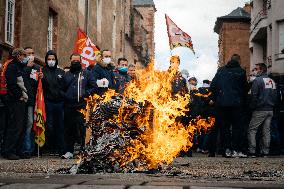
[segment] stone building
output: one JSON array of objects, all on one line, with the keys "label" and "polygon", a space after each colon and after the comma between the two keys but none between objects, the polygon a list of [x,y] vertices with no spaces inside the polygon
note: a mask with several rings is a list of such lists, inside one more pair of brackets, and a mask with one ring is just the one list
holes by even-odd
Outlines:
[{"label": "stone building", "polygon": [[250,54],[249,47],[250,25],[250,5],[248,4],[243,8],[239,7],[231,12],[230,14],[217,18],[215,25],[214,30],[219,36],[218,44],[219,50],[219,55],[218,66],[220,67],[225,65],[230,59],[233,54],[239,54],[241,57],[241,67],[245,69],[248,75],[250,72]]},{"label": "stone building", "polygon": [[155,15],[156,9],[153,0],[134,0],[134,6],[139,12],[142,15],[143,19],[143,26],[147,32],[146,37],[148,49],[148,53],[147,51],[149,57],[152,58],[155,56],[155,51],[154,32],[154,27]]},{"label": "stone building", "polygon": [[268,70],[269,74],[271,74],[276,77],[282,78],[282,83],[284,84],[284,47],[284,14],[283,10],[284,6],[284,0],[253,0],[251,3],[252,8],[251,17],[252,18],[250,32],[250,40],[251,62],[251,69],[253,69],[256,63],[266,63],[269,69]]},{"label": "stone building", "polygon": [[[113,56],[116,61],[120,57],[124,57],[128,58],[130,63],[141,63],[142,67],[148,63],[149,57],[148,51],[154,52],[154,46],[148,45],[146,38],[149,30],[154,31],[154,24],[151,23],[152,29],[148,26],[147,31],[142,24],[146,22],[142,14],[133,6],[133,0],[68,0],[64,1],[60,0],[0,0],[0,51],[2,55],[0,62],[3,62],[7,56],[7,52],[16,47],[23,47],[30,46],[34,48],[37,62],[43,64],[44,56],[47,50],[52,49],[57,52],[59,59],[59,65],[62,67],[69,65],[69,57],[73,50],[76,38],[77,29],[80,28],[85,31],[94,43],[101,49],[108,49],[113,51]],[[134,20],[139,22],[141,27],[135,28]],[[137,39],[143,39],[138,44]],[[152,49],[148,50],[150,46]]]}]

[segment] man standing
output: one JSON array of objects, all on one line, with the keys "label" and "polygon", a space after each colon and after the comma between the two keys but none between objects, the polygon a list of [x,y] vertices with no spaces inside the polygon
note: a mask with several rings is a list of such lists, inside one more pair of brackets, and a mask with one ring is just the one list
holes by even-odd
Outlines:
[{"label": "man standing", "polygon": [[[27,102],[26,107],[25,122],[26,124],[24,136],[22,150],[21,156],[25,158],[29,158],[32,154],[34,149],[34,138],[32,130],[33,123],[34,119],[34,115],[35,97],[36,97],[38,80],[39,68],[40,67],[35,64],[34,63],[34,51],[32,47],[26,47],[24,49],[29,59],[29,61],[27,65],[24,69],[25,78],[27,78],[25,84],[27,88],[28,96],[29,98]],[[41,76],[42,78],[42,74],[41,72]]]},{"label": "man standing", "polygon": [[115,82],[113,70],[114,66],[113,65],[111,51],[109,50],[104,50],[100,53],[102,54],[97,55],[96,61],[97,63],[94,67],[92,71],[94,77],[99,88],[99,89],[98,93],[101,95],[105,93],[108,89],[115,89]]},{"label": "man standing", "polygon": [[118,64],[117,68],[114,72],[115,81],[116,85],[116,91],[121,94],[123,94],[127,83],[131,80],[131,78],[128,74],[128,60],[125,58],[119,58],[118,60]]},{"label": "man standing", "polygon": [[260,149],[261,156],[266,156],[269,154],[270,140],[270,128],[271,122],[273,115],[273,109],[276,104],[277,100],[277,94],[275,82],[270,78],[268,77],[267,72],[267,66],[263,63],[259,63],[261,64],[256,64],[256,68],[257,74],[252,84],[251,93],[252,97],[251,98],[251,102],[250,106],[253,111],[252,118],[250,122],[248,131],[249,151],[249,156],[255,156],[256,150],[256,134],[260,126],[262,126],[261,130],[262,134]]},{"label": "man standing", "polygon": [[[223,146],[223,157],[246,157],[241,151],[243,130],[242,127],[242,109],[244,105],[245,97],[248,90],[248,87],[245,70],[240,67],[240,62],[241,60],[239,54],[234,54],[229,62],[225,66],[220,68],[217,72],[211,84],[211,90],[213,94],[213,98],[218,112],[217,121],[216,125],[220,125],[220,136]],[[232,128],[232,133],[231,130],[231,126]]]},{"label": "man standing", "polygon": [[22,140],[24,132],[24,127],[25,111],[26,101],[28,100],[27,91],[25,87],[23,71],[29,60],[24,49],[20,48],[16,48],[18,49],[13,50],[12,55],[13,60],[7,67],[6,73],[5,73],[7,85],[8,93],[7,102],[8,114],[9,118],[8,123],[6,130],[4,142],[4,146],[3,157],[7,159],[14,160],[18,160],[22,145]]},{"label": "man standing", "polygon": [[65,100],[64,120],[65,124],[65,154],[61,157],[66,159],[73,158],[74,149],[74,145],[76,141],[81,145],[81,148],[83,148],[85,143],[85,132],[84,118],[83,114],[78,111],[86,106],[86,102],[84,99],[97,92],[98,88],[91,72],[88,69],[82,70],[81,63],[81,56],[78,54],[72,54],[70,58],[71,62],[70,70],[65,75],[63,79],[63,85]]}]

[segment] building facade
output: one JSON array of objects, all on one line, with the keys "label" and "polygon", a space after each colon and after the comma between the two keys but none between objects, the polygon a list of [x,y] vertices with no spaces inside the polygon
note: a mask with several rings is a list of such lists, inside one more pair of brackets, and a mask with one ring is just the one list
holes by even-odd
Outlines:
[{"label": "building facade", "polygon": [[218,18],[215,24],[214,31],[219,34],[219,38],[218,43],[219,51],[218,56],[219,54],[218,66],[221,67],[225,65],[230,59],[233,54],[239,54],[241,57],[241,67],[246,70],[248,75],[250,71],[250,55],[249,46],[250,24],[250,5],[248,4],[243,8],[239,7],[233,11],[229,14]]},{"label": "building facade", "polygon": [[253,0],[251,2],[252,10],[251,14],[252,18],[250,30],[250,41],[251,63],[251,69],[253,69],[256,63],[264,63],[268,66],[268,70],[269,74],[277,77],[279,76],[283,77],[284,73],[284,14],[283,10],[284,6],[284,0]]},{"label": "building facade", "polygon": [[[69,65],[69,56],[73,51],[76,38],[77,30],[79,28],[86,32],[93,42],[101,49],[108,49],[113,51],[113,57],[115,61],[120,57],[124,57],[128,58],[130,63],[141,63],[141,67],[147,65],[150,55],[144,52],[149,52],[146,38],[148,33],[142,24],[146,22],[141,13],[137,16],[137,11],[133,4],[133,0],[69,0],[65,1],[59,0],[0,0],[0,41],[1,63],[8,57],[8,52],[17,47],[25,47],[30,46],[34,48],[37,63],[43,63],[46,52],[51,49],[57,52],[59,59],[59,65],[62,67]],[[141,28],[135,28],[134,20],[141,23]],[[148,30],[154,31],[154,24],[151,23],[153,28],[148,28]],[[141,38],[146,41],[136,42]]]}]

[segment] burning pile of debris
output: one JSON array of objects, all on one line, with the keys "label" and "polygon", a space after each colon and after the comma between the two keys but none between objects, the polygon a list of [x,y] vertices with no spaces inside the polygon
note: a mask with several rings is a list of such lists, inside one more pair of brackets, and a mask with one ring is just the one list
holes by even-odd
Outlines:
[{"label": "burning pile of debris", "polygon": [[158,169],[173,162],[174,158],[179,155],[181,150],[187,151],[192,145],[193,136],[196,131],[205,130],[214,124],[214,118],[203,119],[199,118],[191,121],[188,125],[184,125],[178,121],[180,117],[186,116],[187,109],[189,102],[189,95],[184,96],[178,95],[172,96],[171,89],[171,83],[174,73],[158,71],[154,70],[153,64],[146,69],[138,71],[138,79],[131,81],[127,87],[123,96],[116,94],[115,91],[110,90],[103,97],[95,95],[88,98],[86,109],[80,111],[85,115],[87,126],[91,132],[86,138],[86,147],[84,151],[80,153],[78,163],[71,169],[71,173],[81,173],[85,174],[101,172],[123,172],[144,171]]}]

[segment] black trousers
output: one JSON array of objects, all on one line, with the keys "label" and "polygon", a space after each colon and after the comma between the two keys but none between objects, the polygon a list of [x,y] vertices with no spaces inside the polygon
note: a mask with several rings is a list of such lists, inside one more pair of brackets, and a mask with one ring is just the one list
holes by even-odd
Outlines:
[{"label": "black trousers", "polygon": [[25,122],[24,124],[25,118],[25,102],[21,101],[18,101],[14,102],[7,102],[8,116],[8,124],[6,128],[5,136],[4,141],[4,146],[3,153],[4,155],[13,154],[20,154],[21,149],[22,145],[25,128]]},{"label": "black trousers", "polygon": [[69,107],[65,107],[64,114],[64,121],[65,145],[65,152],[69,152],[74,153],[74,145],[76,142],[81,145],[81,149],[84,146],[85,142],[85,137],[86,129],[84,123],[84,118],[83,114],[80,113],[77,108]]},{"label": "black trousers", "polygon": [[243,129],[243,122],[244,124],[243,117],[242,108],[240,107],[219,107],[217,111],[218,111],[218,114],[217,119],[220,119],[216,122],[220,125],[220,133],[221,147],[223,150],[228,149],[230,149],[238,152],[242,151],[243,142],[244,140],[244,136],[247,131]]},{"label": "black trousers", "polygon": [[8,119],[7,115],[8,117],[8,111],[6,106],[1,106],[0,109],[0,153],[2,153],[3,149],[4,136],[6,128],[8,124],[7,123]]}]

